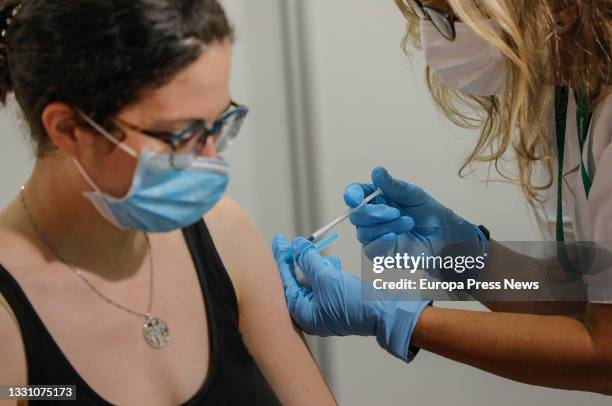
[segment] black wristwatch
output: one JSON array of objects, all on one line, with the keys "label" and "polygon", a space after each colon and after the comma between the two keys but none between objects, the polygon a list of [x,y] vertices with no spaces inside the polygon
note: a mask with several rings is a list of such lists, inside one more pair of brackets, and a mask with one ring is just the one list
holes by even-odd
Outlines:
[{"label": "black wristwatch", "polygon": [[486,238],[487,241],[491,240],[490,239],[490,233],[488,229],[484,226],[483,225],[479,225],[478,227],[482,233],[483,233]]}]

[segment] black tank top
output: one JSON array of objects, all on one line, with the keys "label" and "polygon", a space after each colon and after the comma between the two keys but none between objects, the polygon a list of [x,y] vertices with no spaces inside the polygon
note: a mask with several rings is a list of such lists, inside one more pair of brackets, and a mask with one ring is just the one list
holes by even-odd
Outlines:
[{"label": "black tank top", "polygon": [[[207,314],[210,345],[210,358],[208,375],[204,383],[195,395],[183,405],[276,405],[281,404],[246,348],[239,331],[237,298],[229,277],[219,256],[204,221],[201,221],[182,230],[193,260],[203,294]],[[69,405],[110,405],[110,403],[99,395],[86,383],[64,355],[38,316],[25,294],[11,274],[0,265],[0,290],[16,315],[24,342],[28,372],[28,384],[33,385],[76,385],[76,401],[68,401]],[[39,401],[30,401],[29,404],[36,405]]]}]

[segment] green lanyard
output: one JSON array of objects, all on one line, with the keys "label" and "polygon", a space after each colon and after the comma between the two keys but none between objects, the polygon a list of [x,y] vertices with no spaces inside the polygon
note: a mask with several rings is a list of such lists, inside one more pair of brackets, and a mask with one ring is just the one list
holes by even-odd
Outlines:
[{"label": "green lanyard", "polygon": [[[573,271],[567,253],[564,242],[565,240],[563,226],[562,194],[563,167],[567,114],[568,98],[569,90],[567,86],[555,88],[555,119],[558,165],[557,180],[557,207],[556,230],[556,238],[558,249],[559,258],[563,266],[566,271]],[[589,195],[592,183],[583,161],[583,149],[588,134],[592,116],[592,112],[589,111],[588,99],[584,91],[579,91],[577,99],[577,110],[576,115],[578,135],[578,140],[580,152],[580,169],[582,181],[587,199]]]}]

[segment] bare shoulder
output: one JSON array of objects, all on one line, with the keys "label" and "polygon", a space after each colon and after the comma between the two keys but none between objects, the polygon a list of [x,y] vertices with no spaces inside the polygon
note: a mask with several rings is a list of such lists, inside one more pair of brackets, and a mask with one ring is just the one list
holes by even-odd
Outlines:
[{"label": "bare shoulder", "polygon": [[218,250],[228,253],[245,248],[243,244],[254,243],[253,239],[262,239],[256,226],[244,209],[235,201],[229,198],[223,197],[204,218]]},{"label": "bare shoulder", "polygon": [[250,228],[256,228],[246,211],[234,200],[224,196],[204,217],[209,228],[216,233],[227,233],[231,234],[237,231],[244,231]]},{"label": "bare shoulder", "polygon": [[0,292],[0,344],[0,357],[3,361],[0,367],[0,381],[2,384],[23,385],[27,385],[27,368],[25,352],[20,329],[15,315],[4,296]]},{"label": "bare shoulder", "polygon": [[18,211],[14,202],[6,208],[0,208],[0,263],[6,266],[10,266],[10,262],[16,258],[23,257],[23,250],[27,242],[26,233],[23,223],[19,221]]},{"label": "bare shoulder", "polygon": [[270,247],[265,242],[256,225],[242,207],[232,199],[224,197],[204,218],[211,234],[216,248],[233,283],[240,300],[241,293],[252,287],[252,280],[255,275],[265,278],[266,272],[262,269],[275,269]]}]

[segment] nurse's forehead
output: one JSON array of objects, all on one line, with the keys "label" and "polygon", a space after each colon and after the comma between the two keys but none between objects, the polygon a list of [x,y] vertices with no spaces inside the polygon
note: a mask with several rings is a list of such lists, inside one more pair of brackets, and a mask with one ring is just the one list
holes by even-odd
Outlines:
[{"label": "nurse's forehead", "polygon": [[153,126],[200,119],[205,119],[218,114],[227,106],[229,99],[229,82],[231,51],[229,41],[212,43],[199,58],[179,73],[168,83],[148,94],[139,102],[130,108],[128,113],[136,118],[147,121],[146,125]]}]

